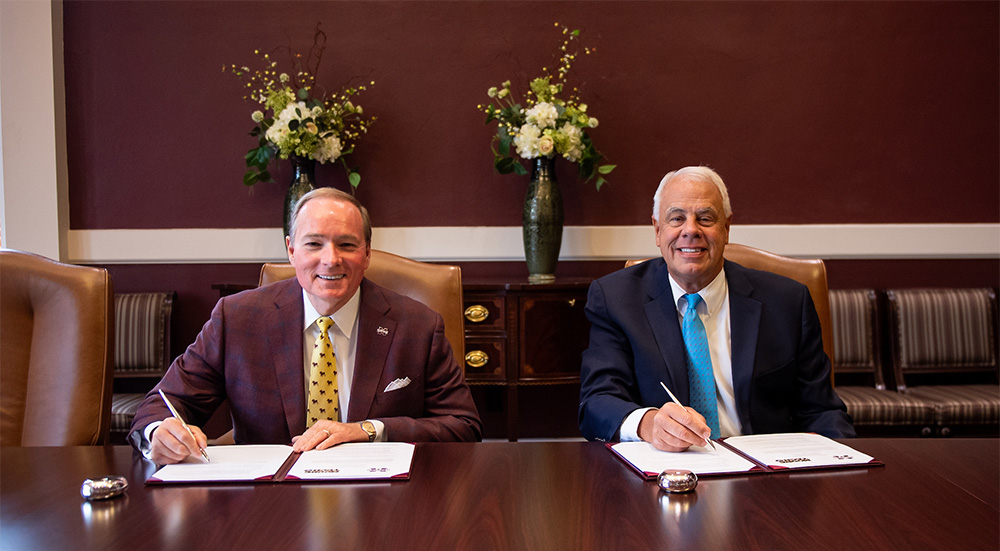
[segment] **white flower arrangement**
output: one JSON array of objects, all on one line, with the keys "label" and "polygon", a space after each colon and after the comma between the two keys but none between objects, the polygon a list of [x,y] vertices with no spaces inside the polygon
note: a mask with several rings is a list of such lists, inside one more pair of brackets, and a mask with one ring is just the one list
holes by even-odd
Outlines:
[{"label": "white flower arrangement", "polygon": [[513,99],[509,80],[498,87],[491,87],[486,94],[497,100],[497,104],[478,105],[487,114],[487,124],[498,121],[497,132],[493,139],[494,167],[500,173],[525,175],[528,171],[510,153],[511,144],[519,158],[530,159],[559,155],[571,162],[578,164],[581,179],[588,181],[596,177],[597,190],[607,181],[604,177],[614,169],[615,165],[599,164],[603,157],[595,148],[586,130],[597,128],[599,120],[587,114],[587,105],[579,102],[575,95],[563,100],[558,95],[563,91],[566,77],[577,54],[567,52],[569,44],[579,36],[579,31],[562,27],[562,33],[566,37],[560,49],[562,53],[556,83],[550,74],[534,79],[524,101],[531,107],[525,109]]},{"label": "white flower arrangement", "polygon": [[250,116],[255,125],[250,134],[258,139],[258,147],[251,149],[246,156],[247,171],[243,179],[244,185],[273,181],[267,167],[274,158],[302,157],[312,159],[322,164],[341,160],[353,190],[360,184],[360,173],[349,168],[343,157],[353,152],[355,141],[365,134],[375,118],[365,119],[362,107],[349,99],[366,87],[344,88],[338,93],[328,97],[315,83],[315,72],[321,60],[326,40],[325,34],[317,27],[313,46],[306,60],[307,66],[304,71],[300,66],[302,55],[291,56],[297,71],[291,75],[277,72],[277,64],[268,53],[253,52],[263,60],[263,70],[252,71],[247,67],[230,66],[232,72],[241,78],[248,76],[246,100],[256,101],[264,106],[264,110],[255,110]]}]

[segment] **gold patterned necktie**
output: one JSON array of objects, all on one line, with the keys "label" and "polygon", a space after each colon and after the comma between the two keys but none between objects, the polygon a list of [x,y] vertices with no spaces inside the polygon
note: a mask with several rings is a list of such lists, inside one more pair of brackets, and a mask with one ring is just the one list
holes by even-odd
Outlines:
[{"label": "gold patterned necktie", "polygon": [[340,421],[337,376],[337,365],[332,343],[329,336],[329,330],[333,325],[333,319],[325,316],[319,318],[317,322],[320,332],[315,342],[311,360],[309,394],[307,408],[307,427],[312,425],[319,420],[327,420]]}]

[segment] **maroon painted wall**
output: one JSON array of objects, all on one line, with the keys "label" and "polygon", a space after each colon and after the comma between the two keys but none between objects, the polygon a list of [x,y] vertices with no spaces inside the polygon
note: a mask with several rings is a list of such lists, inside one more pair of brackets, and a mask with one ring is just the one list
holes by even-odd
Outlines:
[{"label": "maroon painted wall", "polygon": [[[315,23],[321,21],[330,43],[318,79],[328,87],[377,81],[358,101],[379,119],[352,159],[365,174],[359,194],[379,226],[518,225],[526,178],[495,175],[491,168],[490,135],[476,104],[486,101],[485,89],[510,78],[518,88],[549,62],[558,43],[553,21],[584,30],[583,41],[598,51],[577,60],[572,80],[601,123],[592,135],[598,147],[619,167],[600,193],[574,182],[575,168],[564,163],[559,169],[569,225],[645,225],[652,191],[664,171],[698,162],[714,166],[730,184],[737,224],[998,222],[1000,183],[1000,4],[993,2],[375,2],[117,2],[65,0],[64,23],[71,228],[278,227],[284,184],[259,185],[251,192],[242,186],[243,156],[251,144],[249,115],[256,105],[241,101],[241,83],[221,67],[254,62],[253,50],[286,44],[307,50]],[[320,167],[320,181],[342,187],[346,181],[339,167]],[[290,177],[284,166],[278,181]]]},{"label": "maroon painted wall", "polygon": [[[487,100],[485,90],[509,78],[519,88],[549,63],[558,41],[553,21],[584,30],[583,41],[598,51],[578,60],[571,75],[600,125],[591,136],[618,168],[600,193],[575,182],[573,166],[559,165],[568,225],[647,225],[652,193],[662,173],[687,164],[707,163],[719,170],[730,186],[737,224],[1000,222],[1000,4],[993,2],[477,2],[473,1],[351,2],[119,2],[63,0],[71,229],[278,227],[288,166],[280,167],[277,183],[246,189],[240,184],[254,105],[241,101],[241,83],[221,67],[254,62],[253,50],[287,44],[306,50],[316,22],[321,22],[330,42],[318,80],[328,87],[377,81],[358,101],[379,119],[352,159],[365,176],[357,196],[370,207],[376,226],[519,225],[526,178],[493,174],[489,142],[492,132],[475,106]],[[256,283],[258,264],[109,266],[118,291],[176,289],[175,354],[193,340],[218,296],[212,283]],[[995,286],[1000,278],[1000,264],[995,260],[830,261],[830,287]],[[523,263],[467,263],[462,266],[467,279],[489,274],[524,275]],[[601,275],[619,267],[616,262],[563,262],[559,275]],[[345,179],[339,167],[319,167],[320,181],[343,188]]]}]

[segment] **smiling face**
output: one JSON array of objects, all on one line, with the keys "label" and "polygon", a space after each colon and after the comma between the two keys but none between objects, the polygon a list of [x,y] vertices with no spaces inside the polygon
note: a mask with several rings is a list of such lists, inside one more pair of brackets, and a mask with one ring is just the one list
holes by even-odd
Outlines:
[{"label": "smiling face", "polygon": [[672,276],[685,291],[693,294],[708,285],[721,272],[724,261],[723,252],[728,240],[731,216],[725,217],[722,196],[715,184],[697,177],[679,175],[661,190],[659,220],[653,219],[657,244]]},{"label": "smiling face", "polygon": [[357,207],[345,201],[320,196],[305,203],[299,211],[294,236],[286,238],[288,257],[295,269],[298,282],[307,293],[310,301],[320,314],[329,315],[340,309],[355,293],[359,287],[370,261],[370,249],[365,240],[361,213]]}]

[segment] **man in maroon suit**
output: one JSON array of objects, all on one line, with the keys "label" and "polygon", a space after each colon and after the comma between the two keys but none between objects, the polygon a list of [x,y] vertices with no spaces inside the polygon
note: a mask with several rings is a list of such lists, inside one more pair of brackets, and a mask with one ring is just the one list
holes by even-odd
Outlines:
[{"label": "man in maroon suit", "polygon": [[[324,449],[342,442],[397,441],[480,441],[482,426],[463,374],[444,335],[443,318],[423,304],[376,285],[363,277],[370,260],[371,226],[367,211],[351,195],[323,187],[304,196],[298,203],[286,241],[288,255],[297,277],[220,299],[195,342],[175,360],[159,384],[146,396],[132,424],[129,440],[157,464],[177,463],[190,455],[200,456],[208,440],[200,428],[224,400],[229,400],[236,443],[291,443],[296,450]],[[307,420],[312,352],[321,330],[318,321],[326,315],[334,321],[328,333],[336,361],[335,382],[340,410],[329,419]],[[164,404],[157,391],[162,389],[191,429],[190,433]]]}]

